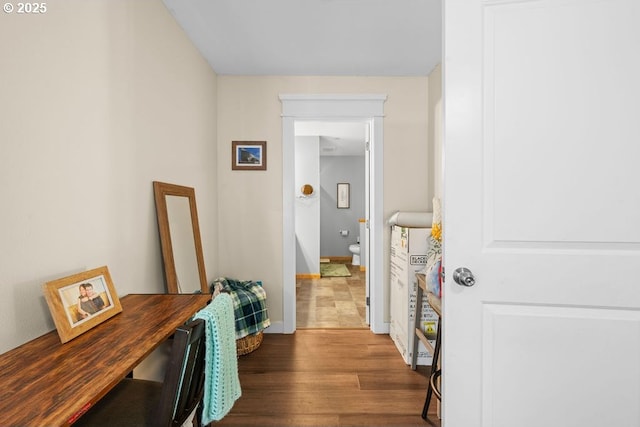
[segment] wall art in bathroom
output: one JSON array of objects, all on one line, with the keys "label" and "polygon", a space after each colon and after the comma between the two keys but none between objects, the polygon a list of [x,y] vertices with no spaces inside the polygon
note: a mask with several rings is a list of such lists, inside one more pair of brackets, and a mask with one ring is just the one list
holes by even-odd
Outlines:
[{"label": "wall art in bathroom", "polygon": [[266,170],[267,166],[267,160],[266,141],[232,141],[232,170]]},{"label": "wall art in bathroom", "polygon": [[342,209],[346,209],[350,208],[350,183],[337,183],[337,208]]}]

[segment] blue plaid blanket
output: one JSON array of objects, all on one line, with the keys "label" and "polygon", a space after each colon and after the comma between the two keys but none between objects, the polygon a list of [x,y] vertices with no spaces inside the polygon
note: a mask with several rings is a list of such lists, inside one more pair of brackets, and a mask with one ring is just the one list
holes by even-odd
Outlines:
[{"label": "blue plaid blanket", "polygon": [[255,334],[270,326],[270,321],[267,310],[266,303],[266,294],[260,281],[241,281],[223,277],[215,280],[213,284],[214,288],[219,284],[223,292],[228,292],[232,298],[234,306],[236,339]]}]

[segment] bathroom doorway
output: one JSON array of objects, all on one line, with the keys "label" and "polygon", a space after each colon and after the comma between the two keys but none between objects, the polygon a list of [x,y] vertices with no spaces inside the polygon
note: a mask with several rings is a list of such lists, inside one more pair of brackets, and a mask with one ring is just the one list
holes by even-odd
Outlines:
[{"label": "bathroom doorway", "polygon": [[366,170],[366,184],[365,198],[367,231],[361,241],[365,246],[367,261],[365,274],[368,297],[369,327],[375,333],[388,333],[388,323],[384,323],[384,298],[382,272],[382,253],[384,224],[382,217],[382,164],[383,142],[383,105],[387,95],[279,95],[282,103],[283,151],[283,333],[293,333],[296,328],[296,258],[295,207],[296,194],[295,181],[295,126],[298,121],[360,122],[368,124],[369,131],[368,158]]},{"label": "bathroom doorway", "polygon": [[365,224],[368,159],[369,125],[368,121],[308,121],[298,120],[295,124],[295,191],[296,275],[296,327],[301,328],[349,328],[368,327],[366,264],[367,258],[364,250],[367,237]]}]

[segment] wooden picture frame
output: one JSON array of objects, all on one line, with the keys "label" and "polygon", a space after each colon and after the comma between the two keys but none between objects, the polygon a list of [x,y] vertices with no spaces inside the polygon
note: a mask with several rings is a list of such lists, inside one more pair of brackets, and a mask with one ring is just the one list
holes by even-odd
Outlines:
[{"label": "wooden picture frame", "polygon": [[232,170],[267,170],[267,158],[266,141],[232,141]]},{"label": "wooden picture frame", "polygon": [[103,266],[88,271],[76,274],[45,283],[43,287],[44,294],[62,343],[67,342],[121,312],[122,308],[107,267]]},{"label": "wooden picture frame", "polygon": [[337,209],[350,209],[350,183],[337,183]]}]

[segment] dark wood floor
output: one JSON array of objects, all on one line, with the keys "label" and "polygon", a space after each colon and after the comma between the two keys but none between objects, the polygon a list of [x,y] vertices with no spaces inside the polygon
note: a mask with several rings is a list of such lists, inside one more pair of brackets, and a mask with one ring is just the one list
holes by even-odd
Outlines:
[{"label": "dark wood floor", "polygon": [[365,329],[302,329],[291,335],[265,334],[263,344],[253,353],[239,357],[239,366],[242,395],[228,415],[221,421],[211,425],[310,426],[441,426],[436,414],[436,402],[434,398],[429,411],[429,421],[422,420],[421,414],[426,394],[428,367],[420,365],[416,372],[404,363],[388,335],[377,335]]}]

